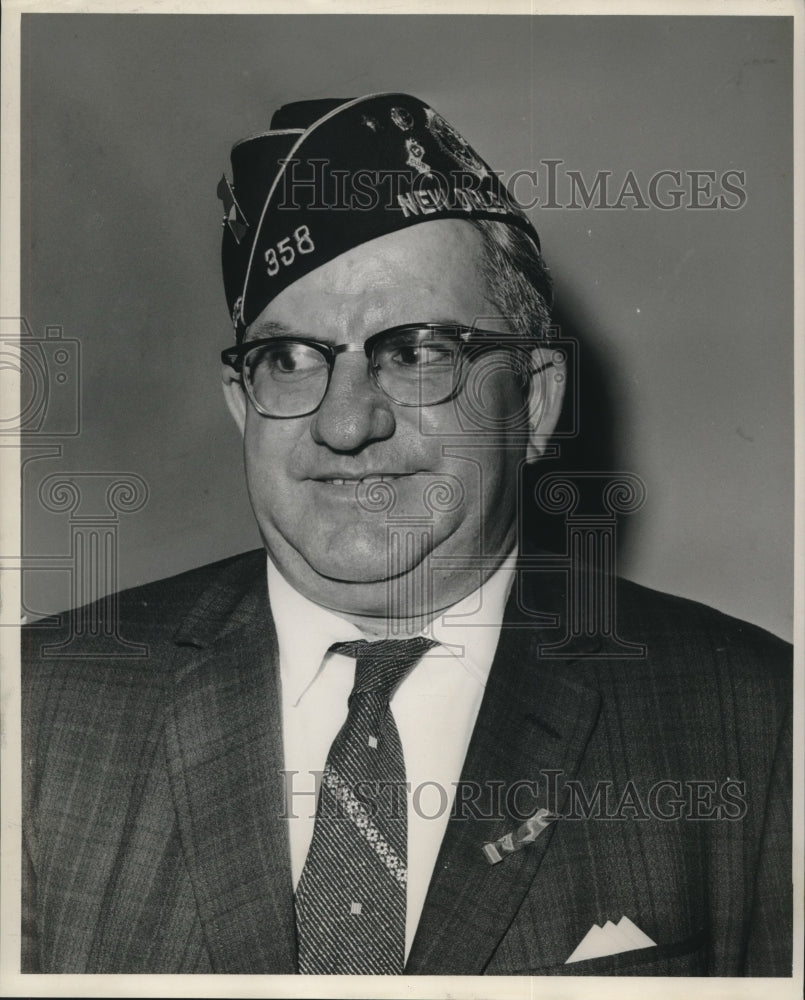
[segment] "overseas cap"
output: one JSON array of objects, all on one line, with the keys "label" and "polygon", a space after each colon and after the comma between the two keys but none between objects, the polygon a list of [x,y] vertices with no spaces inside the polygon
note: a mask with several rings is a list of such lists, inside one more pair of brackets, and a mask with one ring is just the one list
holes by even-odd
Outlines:
[{"label": "overseas cap", "polygon": [[453,218],[497,220],[524,230],[540,249],[536,231],[495,174],[451,124],[421,100],[406,94],[381,94],[352,99],[333,99],[297,102],[283,106],[272,117],[270,131],[239,141],[231,151],[233,182],[222,177],[217,190],[225,209],[222,257],[225,292],[239,342],[247,327],[274,297],[299,278],[354,247],[375,238],[428,220]]}]

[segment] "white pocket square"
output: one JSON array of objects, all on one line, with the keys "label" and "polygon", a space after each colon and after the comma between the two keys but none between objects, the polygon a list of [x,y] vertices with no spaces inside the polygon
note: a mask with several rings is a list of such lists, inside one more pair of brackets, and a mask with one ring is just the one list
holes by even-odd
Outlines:
[{"label": "white pocket square", "polygon": [[656,947],[656,943],[642,931],[626,916],[622,916],[617,925],[608,920],[603,927],[594,924],[564,964],[569,964],[584,960],[618,954],[648,947]]}]

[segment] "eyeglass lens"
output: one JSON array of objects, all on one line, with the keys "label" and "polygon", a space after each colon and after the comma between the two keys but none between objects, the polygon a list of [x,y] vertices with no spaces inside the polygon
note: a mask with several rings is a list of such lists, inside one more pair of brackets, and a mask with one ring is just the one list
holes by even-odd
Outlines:
[{"label": "eyeglass lens", "polygon": [[[430,330],[414,330],[391,333],[374,344],[370,360],[370,370],[378,386],[394,401],[404,405],[427,406],[443,401],[452,395],[456,384],[460,359],[459,345],[455,338],[441,337]],[[302,415],[312,412],[322,403],[329,383],[330,363],[325,353],[313,345],[277,338],[277,342],[257,347],[245,356],[243,368],[250,393],[259,407],[269,415],[283,417]]]}]

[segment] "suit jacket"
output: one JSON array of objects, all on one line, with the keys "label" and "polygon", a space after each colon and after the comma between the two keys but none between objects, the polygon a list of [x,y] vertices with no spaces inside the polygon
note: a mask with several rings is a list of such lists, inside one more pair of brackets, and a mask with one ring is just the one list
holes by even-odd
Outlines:
[{"label": "suit jacket", "polygon": [[[791,975],[791,679],[789,646],[754,627],[691,602],[620,582],[617,629],[624,638],[647,646],[644,658],[598,656],[595,636],[558,658],[544,653],[563,636],[564,579],[537,572],[521,575],[512,594],[463,772],[468,787],[513,789],[517,782],[556,780],[560,818],[532,844],[491,866],[480,848],[515,828],[523,817],[505,795],[498,810],[471,804],[449,822],[405,972],[410,974]],[[284,808],[283,764],[277,642],[268,604],[264,553],[260,550],[133,590],[74,615],[42,622],[25,630],[23,704],[24,813],[23,972],[293,973],[296,969],[293,894]],[[593,925],[625,915],[635,922],[658,946],[566,965],[565,961]],[[687,816],[663,820],[647,805],[653,785],[677,780]],[[745,807],[720,808],[721,818],[705,818],[714,784],[689,787],[690,782],[743,782]],[[592,801],[598,782],[608,797],[605,808],[568,807],[569,779]],[[121,639],[142,644],[139,655],[121,655]],[[661,811],[666,815],[677,785],[665,785]],[[694,796],[706,805],[690,816]]]}]

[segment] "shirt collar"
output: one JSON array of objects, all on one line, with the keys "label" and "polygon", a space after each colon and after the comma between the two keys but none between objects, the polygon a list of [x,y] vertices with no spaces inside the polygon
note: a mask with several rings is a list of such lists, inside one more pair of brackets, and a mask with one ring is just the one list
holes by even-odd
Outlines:
[{"label": "shirt collar", "polygon": [[[277,632],[283,690],[290,704],[296,705],[325,667],[325,655],[333,643],[367,638],[355,624],[305,597],[289,584],[267,556],[268,589],[271,609]],[[497,644],[505,607],[515,572],[516,552],[512,552],[480,587],[437,616],[420,634],[433,638],[460,662],[468,674],[481,685],[485,684]]]}]

